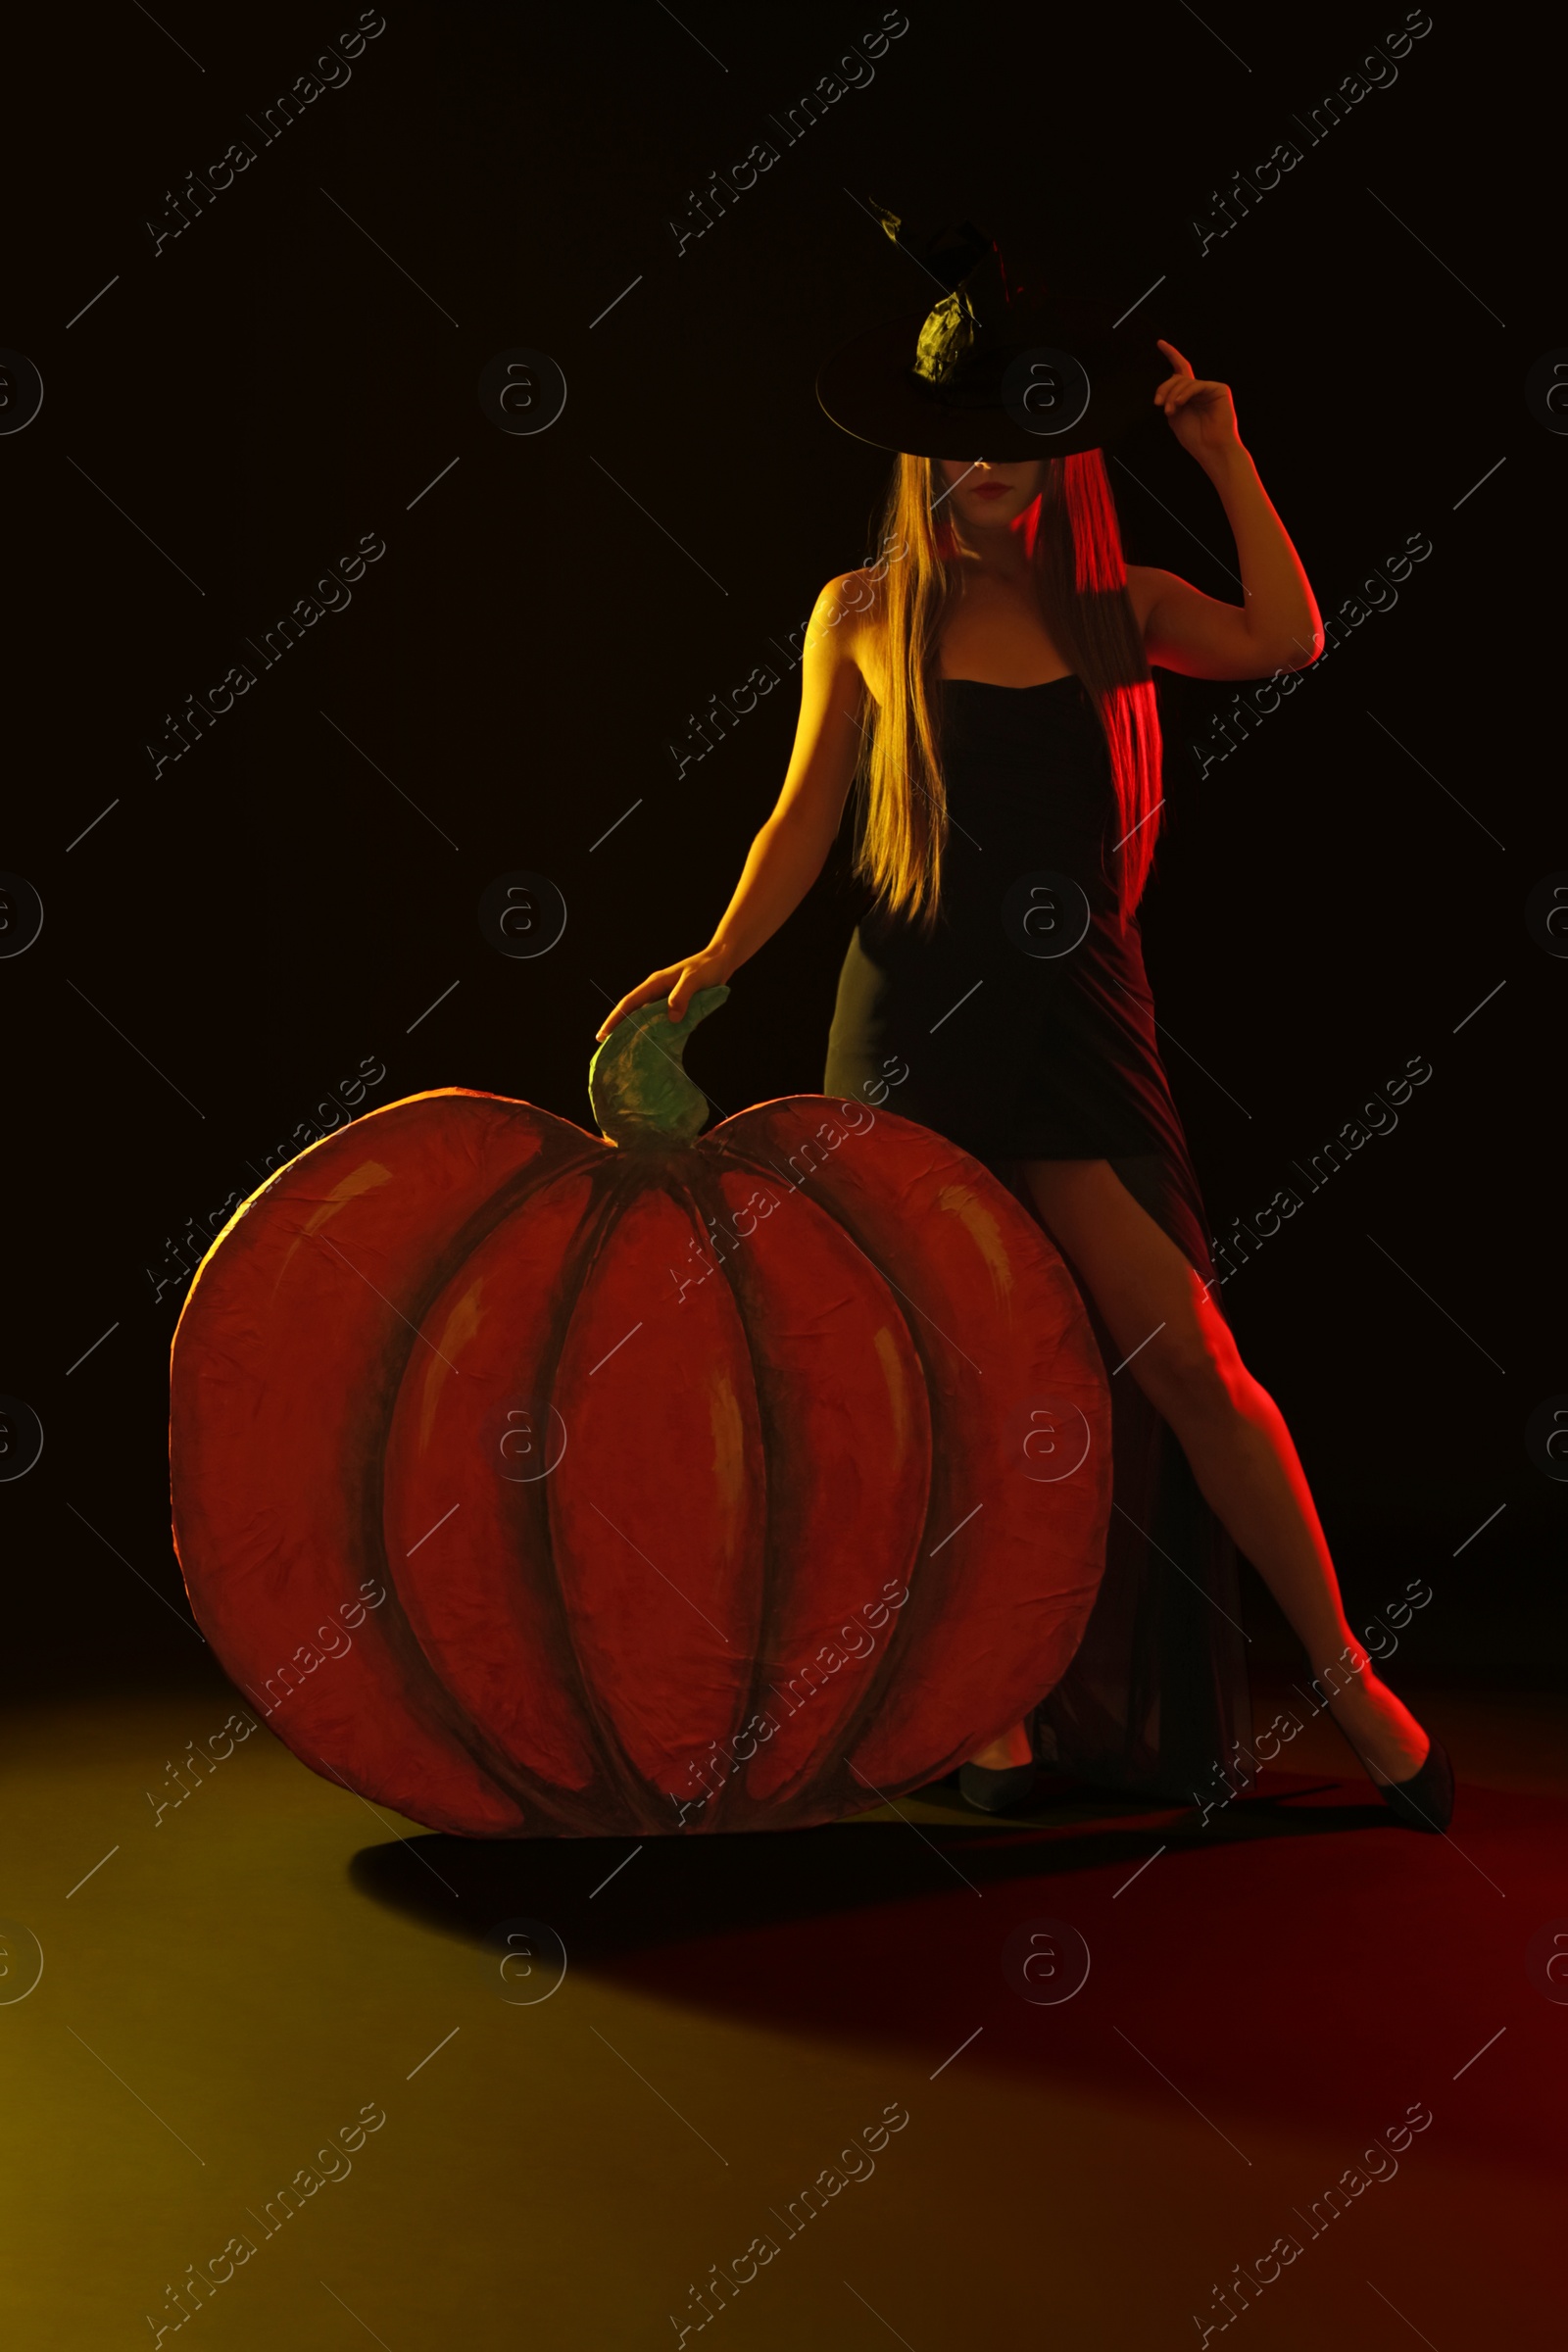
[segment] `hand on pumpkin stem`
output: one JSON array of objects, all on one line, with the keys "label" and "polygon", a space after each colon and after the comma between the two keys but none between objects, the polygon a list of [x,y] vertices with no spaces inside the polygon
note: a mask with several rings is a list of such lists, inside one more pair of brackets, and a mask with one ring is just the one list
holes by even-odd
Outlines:
[{"label": "hand on pumpkin stem", "polygon": [[654,972],[616,1004],[596,1032],[596,1041],[602,1042],[625,1015],[646,1003],[668,996],[668,1018],[672,1021],[680,1020],[698,990],[729,979],[735,960],[711,947],[694,956]]}]

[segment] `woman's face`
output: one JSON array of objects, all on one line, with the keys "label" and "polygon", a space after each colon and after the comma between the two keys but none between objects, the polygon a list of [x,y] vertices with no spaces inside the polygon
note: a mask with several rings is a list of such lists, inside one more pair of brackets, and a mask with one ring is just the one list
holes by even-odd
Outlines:
[{"label": "woman's face", "polygon": [[1042,487],[1047,461],[970,462],[944,459],[936,462],[942,484],[937,497],[956,511],[960,523],[992,530],[1012,523],[1029,508]]}]

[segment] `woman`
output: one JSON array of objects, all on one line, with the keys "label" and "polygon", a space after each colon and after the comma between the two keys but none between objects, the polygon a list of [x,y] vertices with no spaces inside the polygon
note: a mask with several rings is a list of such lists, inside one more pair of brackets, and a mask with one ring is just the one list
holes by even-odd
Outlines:
[{"label": "woman", "polygon": [[[823,1091],[847,1097],[902,1062],[908,1075],[888,1106],[958,1142],[1004,1180],[1051,1236],[1077,1277],[1112,1379],[1115,1509],[1105,1583],[1075,1666],[1039,1712],[976,1754],[959,1777],[968,1800],[995,1812],[1023,1800],[1040,1751],[1096,1779],[1167,1795],[1233,1793],[1250,1783],[1232,1727],[1247,1724],[1231,1543],[1254,1564],[1295,1629],[1336,1723],[1401,1822],[1440,1831],[1452,1814],[1449,1761],[1375,1671],[1347,1621],[1332,1560],[1299,1461],[1279,1410],[1243,1364],[1218,1301],[1201,1201],[1160,1060],[1135,916],[1159,821],[1159,740],[1150,664],[1224,681],[1304,667],[1323,647],[1319,615],[1301,565],[1240,439],[1229,388],[1200,378],[1169,342],[1152,397],[1179,442],[1215,482],[1234,537],[1245,603],[1215,602],[1167,571],[1125,565],[1101,445],[1125,423],[1126,370],[1096,369],[1107,395],[1068,434],[1042,440],[1029,387],[1074,398],[1058,313],[1031,312],[1027,331],[1054,362],[1029,362],[999,254],[970,231],[947,297],[921,321],[914,366],[887,373],[902,329],[857,340],[852,368],[826,368],[818,391],[835,420],[872,440],[900,430],[882,559],[824,587],[805,642],[799,729],[783,788],[710,944],[648,975],[605,1019],[601,1039],[632,1008],[663,997],[677,1019],[698,989],[729,978],[783,923],[820,873],[858,770],[864,780],[858,866],[880,896],[852,941],[841,976]],[[1067,454],[968,460],[937,448],[1063,448]]]}]

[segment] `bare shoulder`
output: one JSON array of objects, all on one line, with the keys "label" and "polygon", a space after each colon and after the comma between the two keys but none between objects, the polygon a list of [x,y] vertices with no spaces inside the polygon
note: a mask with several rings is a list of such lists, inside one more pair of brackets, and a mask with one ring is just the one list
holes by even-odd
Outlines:
[{"label": "bare shoulder", "polygon": [[1133,608],[1141,635],[1146,634],[1149,614],[1156,601],[1172,583],[1173,575],[1161,569],[1128,564],[1125,567],[1128,596]]},{"label": "bare shoulder", "polygon": [[876,572],[864,567],[834,576],[825,584],[814,604],[808,630],[807,649],[808,658],[813,652],[830,663],[847,662],[854,664],[874,701],[882,700],[878,680],[878,652],[881,633],[882,588]]}]

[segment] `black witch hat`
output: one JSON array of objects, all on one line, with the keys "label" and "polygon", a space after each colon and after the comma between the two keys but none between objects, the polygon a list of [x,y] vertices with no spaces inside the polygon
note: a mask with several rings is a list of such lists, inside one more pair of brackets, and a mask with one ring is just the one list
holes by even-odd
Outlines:
[{"label": "black witch hat", "polygon": [[870,208],[891,239],[919,264],[940,295],[854,337],[824,360],[815,383],[820,406],[840,428],[878,447],[926,457],[1003,462],[1073,454],[1120,443],[1154,411],[1153,392],[1172,368],[1150,332],[1113,320],[1102,298],[1054,277],[1050,284],[1008,269],[998,242],[966,220],[916,245],[902,235],[902,220],[872,200]]}]

